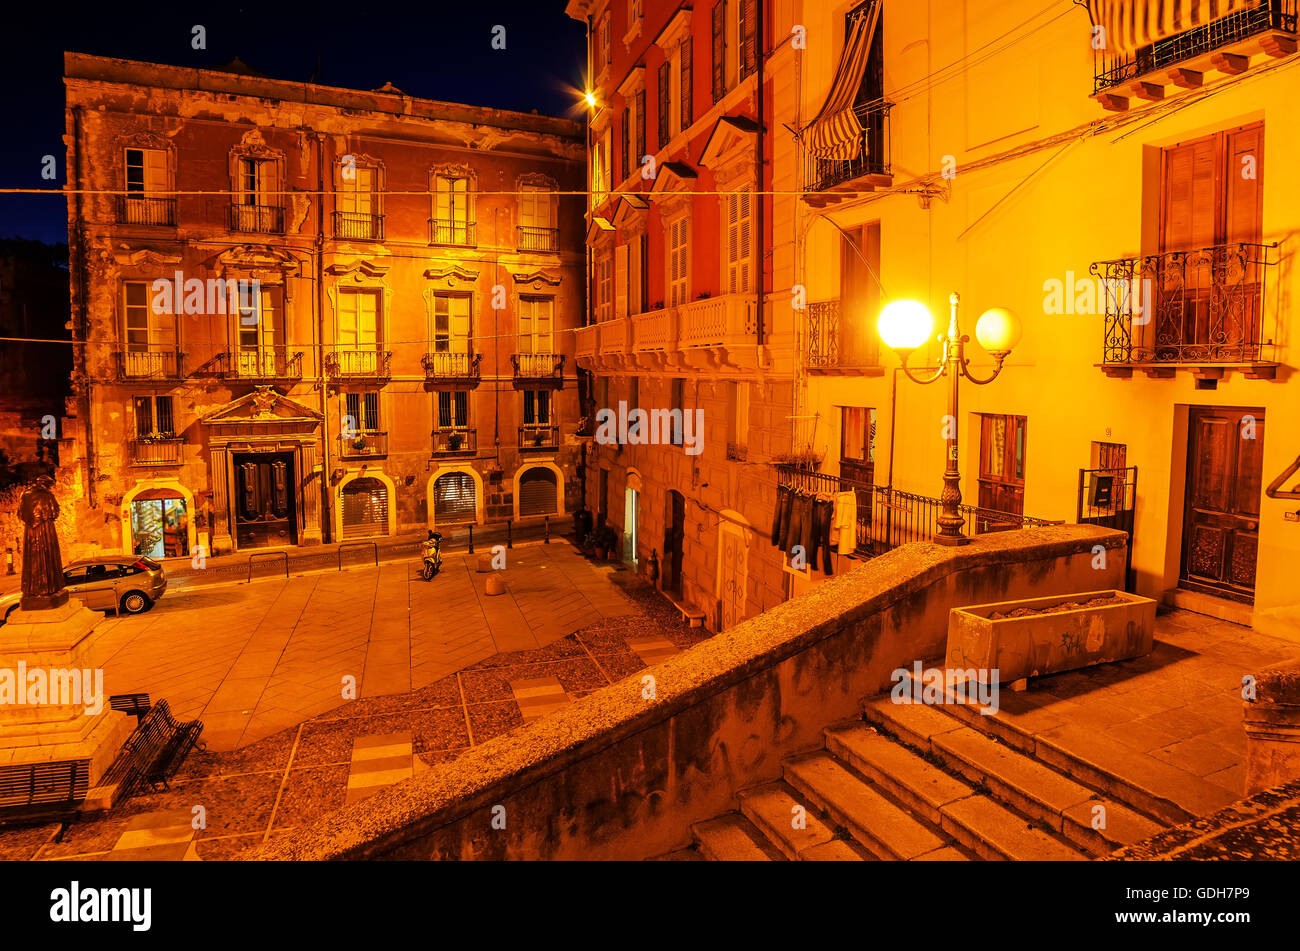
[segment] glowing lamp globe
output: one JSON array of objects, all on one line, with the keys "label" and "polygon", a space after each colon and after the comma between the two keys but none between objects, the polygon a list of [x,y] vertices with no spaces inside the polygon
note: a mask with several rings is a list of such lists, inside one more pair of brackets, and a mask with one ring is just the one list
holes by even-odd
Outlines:
[{"label": "glowing lamp globe", "polygon": [[1023,331],[1020,319],[1012,312],[1004,308],[993,308],[986,311],[977,322],[975,334],[979,343],[989,353],[1006,353],[1012,350],[1020,341]]},{"label": "glowing lamp globe", "polygon": [[916,301],[900,300],[891,302],[882,309],[878,319],[877,328],[881,338],[893,350],[914,350],[929,340],[933,332],[933,316],[925,305]]}]

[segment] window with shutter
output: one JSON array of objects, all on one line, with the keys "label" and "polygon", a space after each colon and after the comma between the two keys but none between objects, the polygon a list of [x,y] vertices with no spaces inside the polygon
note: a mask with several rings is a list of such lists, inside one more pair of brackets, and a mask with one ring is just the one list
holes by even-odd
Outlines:
[{"label": "window with shutter", "polygon": [[741,63],[741,78],[747,77],[755,71],[757,63],[758,41],[756,15],[756,0],[735,0],[740,7],[741,22],[740,30],[742,54]]},{"label": "window with shutter", "polygon": [[682,216],[669,224],[669,306],[678,306],[687,302],[688,298],[688,245],[687,236],[689,220],[687,216]]},{"label": "window with shutter", "polygon": [[691,37],[687,37],[681,42],[679,52],[680,90],[680,103],[679,107],[680,121],[680,130],[684,131],[689,128],[693,121],[693,97],[692,93],[693,71],[693,45]]},{"label": "window with shutter", "polygon": [[751,256],[751,194],[747,189],[729,192],[725,197],[725,242],[727,267],[726,284],[729,293],[742,293],[750,290]]},{"label": "window with shutter", "polygon": [[628,245],[620,245],[615,248],[613,282],[615,295],[614,306],[614,317],[623,318],[628,315],[627,275],[628,271]]},{"label": "window with shutter", "polygon": [[153,397],[135,397],[134,401],[137,436],[146,437],[151,435],[155,432],[153,418]]},{"label": "window with shutter", "polygon": [[645,90],[640,88],[635,95],[636,127],[636,149],[635,164],[639,167],[646,153],[647,143],[647,124]]},{"label": "window with shutter", "polygon": [[621,128],[621,154],[623,165],[621,178],[625,179],[631,175],[635,164],[630,150],[631,142],[631,107],[627,106],[623,109]]},{"label": "window with shutter", "polygon": [[726,0],[717,0],[712,7],[711,19],[712,37],[712,96],[715,103],[721,100],[726,92],[726,78],[725,63],[726,45],[725,26]]},{"label": "window with shutter", "polygon": [[658,145],[660,149],[666,146],[670,139],[670,110],[671,88],[670,84],[671,70],[671,62],[665,62],[659,67],[658,78]]}]

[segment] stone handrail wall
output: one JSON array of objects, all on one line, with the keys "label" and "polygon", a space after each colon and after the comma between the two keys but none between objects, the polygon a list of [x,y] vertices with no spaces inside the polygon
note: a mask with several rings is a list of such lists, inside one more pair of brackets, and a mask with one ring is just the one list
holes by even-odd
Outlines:
[{"label": "stone handrail wall", "polygon": [[268,842],[252,856],[270,859],[641,859],[687,845],[691,824],[730,810],[738,790],[779,777],[784,757],[820,746],[825,726],[857,715],[861,699],[890,688],[892,671],[920,660],[938,665],[944,652],[950,607],[1123,586],[1125,533],[1089,526],[1069,524],[985,535],[958,549],[917,542],[866,562],[663,662],[576,701],[566,709],[468,750],[464,754]]}]

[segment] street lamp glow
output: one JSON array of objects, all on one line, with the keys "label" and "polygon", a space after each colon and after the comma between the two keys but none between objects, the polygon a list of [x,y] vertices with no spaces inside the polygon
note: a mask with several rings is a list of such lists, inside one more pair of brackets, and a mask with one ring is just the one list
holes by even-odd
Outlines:
[{"label": "street lamp glow", "polygon": [[596,104],[596,97],[592,91],[585,92],[583,97],[585,102],[589,108],[595,108]]},{"label": "street lamp glow", "polygon": [[1004,308],[993,308],[986,311],[978,320],[975,332],[976,337],[981,346],[991,354],[1005,354],[1012,350],[1020,341],[1023,331],[1021,322],[1016,314]]},{"label": "street lamp glow", "polygon": [[913,350],[925,343],[932,336],[934,325],[933,316],[925,305],[919,302],[910,300],[897,300],[889,303],[882,310],[877,321],[877,329],[882,339],[892,350]]}]

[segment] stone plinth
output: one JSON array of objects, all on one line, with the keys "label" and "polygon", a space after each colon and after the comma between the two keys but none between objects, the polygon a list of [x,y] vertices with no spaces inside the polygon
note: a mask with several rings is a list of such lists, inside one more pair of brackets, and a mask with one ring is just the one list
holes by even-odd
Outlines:
[{"label": "stone plinth", "polygon": [[1254,699],[1243,703],[1243,722],[1247,739],[1247,759],[1246,796],[1300,778],[1300,661],[1265,669],[1256,676]]},{"label": "stone plinth", "polygon": [[[133,725],[129,716],[109,708],[107,695],[103,690],[103,674],[93,658],[94,632],[102,617],[74,598],[58,608],[38,611],[16,610],[0,630],[0,767],[52,763],[85,763],[92,788],[112,763]],[[44,681],[44,695],[36,694],[36,682]],[[50,702],[59,699],[72,700],[64,703]]]}]

